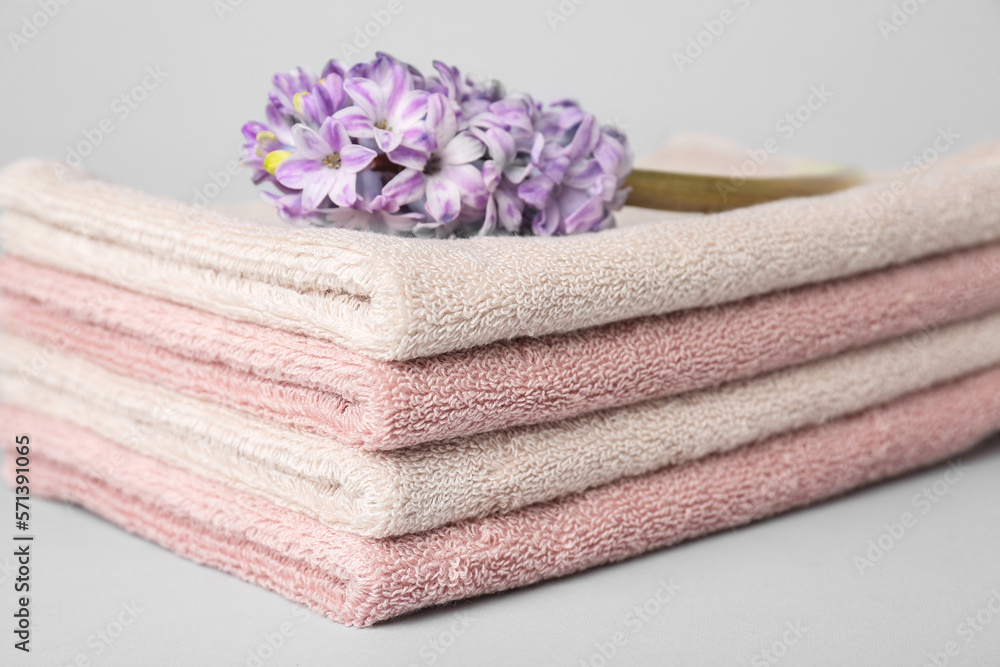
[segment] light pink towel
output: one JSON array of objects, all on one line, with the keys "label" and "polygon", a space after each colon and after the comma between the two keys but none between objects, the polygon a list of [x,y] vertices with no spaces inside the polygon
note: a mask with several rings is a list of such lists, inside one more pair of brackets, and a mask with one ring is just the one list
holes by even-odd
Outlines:
[{"label": "light pink towel", "polygon": [[32,437],[32,493],[78,504],[135,533],[187,557],[271,589],[346,624],[364,626],[429,605],[522,586],[624,558],[819,501],[872,482],[951,457],[970,448],[1000,426],[1000,369],[996,369],[919,393],[865,413],[731,452],[639,477],[626,479],[558,501],[392,539],[373,539],[329,530],[313,519],[122,449],[88,432],[24,411],[0,407],[6,479],[11,479],[13,435],[27,433]]},{"label": "light pink towel", "polygon": [[8,256],[0,259],[0,319],[10,331],[76,353],[123,373],[266,418],[312,430],[345,443],[372,449],[385,449],[533,423],[556,420],[741,379],[1000,308],[1000,243],[838,281],[712,308],[629,321],[569,334],[499,343],[462,352],[404,362],[376,361],[322,340],[221,317]]}]

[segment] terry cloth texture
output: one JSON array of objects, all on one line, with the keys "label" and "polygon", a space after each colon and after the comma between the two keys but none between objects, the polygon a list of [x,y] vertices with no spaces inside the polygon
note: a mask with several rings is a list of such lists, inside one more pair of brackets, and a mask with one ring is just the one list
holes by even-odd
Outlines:
[{"label": "terry cloth texture", "polygon": [[721,387],[564,420],[386,452],[368,452],[253,417],[111,372],[93,363],[5,333],[0,335],[0,392],[9,403],[71,421],[117,443],[185,469],[264,496],[284,506],[305,511],[330,526],[368,536],[381,537],[423,531],[464,519],[504,512],[726,450],[784,432],[828,421],[1000,363],[1000,313],[922,333]]},{"label": "terry cloth texture", "polygon": [[1000,370],[994,370],[914,395],[855,416],[640,477],[629,478],[554,502],[393,539],[375,540],[332,530],[310,517],[123,449],[85,430],[29,412],[0,407],[6,478],[12,479],[14,434],[32,434],[32,490],[36,495],[76,503],[118,525],[198,563],[209,565],[270,589],[345,624],[365,626],[429,605],[523,586],[628,557],[814,503],[868,484],[961,454],[1000,426]]},{"label": "terry cloth texture", "polygon": [[9,331],[88,358],[114,371],[272,420],[370,449],[386,449],[564,418],[745,378],[830,355],[859,346],[1000,309],[1000,243],[857,276],[721,306],[616,323],[579,332],[497,343],[466,351],[403,362],[376,361],[326,341],[221,317],[9,256],[0,258],[0,320]]},{"label": "terry cloth texture", "polygon": [[711,215],[672,215],[657,222],[562,238],[490,237],[461,240],[409,239],[342,229],[296,229],[263,225],[144,194],[50,162],[33,160],[11,165],[0,176],[0,236],[9,253],[232,318],[326,339],[378,359],[408,359],[479,346],[498,340],[565,332],[627,319],[713,305],[816,282],[830,280],[1000,239],[1000,147],[992,146],[970,155],[943,159],[926,174],[893,183],[876,182],[831,195],[788,200]]}]

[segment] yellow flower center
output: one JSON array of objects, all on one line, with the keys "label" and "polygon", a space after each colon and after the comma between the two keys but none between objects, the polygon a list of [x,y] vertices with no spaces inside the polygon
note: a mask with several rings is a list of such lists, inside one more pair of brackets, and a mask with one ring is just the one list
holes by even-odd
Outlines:
[{"label": "yellow flower center", "polygon": [[334,169],[340,168],[341,164],[341,158],[339,153],[333,153],[323,158],[323,162],[326,167]]},{"label": "yellow flower center", "polygon": [[287,158],[291,156],[291,152],[284,150],[277,150],[268,153],[263,162],[264,169],[274,176],[276,170]]},{"label": "yellow flower center", "polygon": [[381,120],[373,124],[375,128],[388,131],[392,129],[388,125],[387,120]]}]

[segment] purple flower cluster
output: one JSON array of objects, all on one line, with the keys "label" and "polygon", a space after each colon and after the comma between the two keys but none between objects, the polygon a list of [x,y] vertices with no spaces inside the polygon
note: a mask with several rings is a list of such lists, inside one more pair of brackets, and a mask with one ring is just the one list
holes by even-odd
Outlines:
[{"label": "purple flower cluster", "polygon": [[612,213],[623,206],[628,190],[622,186],[633,162],[625,137],[615,130],[599,127],[594,117],[567,99],[544,106],[525,94],[506,94],[498,84],[477,82],[441,62],[433,63],[438,75],[425,78],[417,69],[380,52],[373,61],[348,67],[331,60],[318,77],[302,68],[275,76],[266,111],[267,123],[251,122],[244,125],[245,164],[254,170],[254,183],[271,183],[278,191],[261,193],[286,220],[300,224],[326,225],[425,236],[468,236],[494,233],[560,235],[597,231],[614,225]]}]

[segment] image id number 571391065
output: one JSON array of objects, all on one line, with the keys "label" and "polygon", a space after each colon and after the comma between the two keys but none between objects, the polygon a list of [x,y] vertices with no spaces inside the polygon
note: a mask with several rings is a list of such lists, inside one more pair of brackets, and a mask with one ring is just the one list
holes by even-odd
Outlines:
[{"label": "image id number 571391065", "polygon": [[13,482],[15,487],[15,514],[14,555],[17,566],[17,575],[14,580],[14,590],[17,597],[14,616],[15,625],[14,630],[15,641],[14,649],[30,652],[30,601],[31,545],[34,537],[28,534],[30,519],[30,437],[25,435],[15,437],[15,453]]}]

